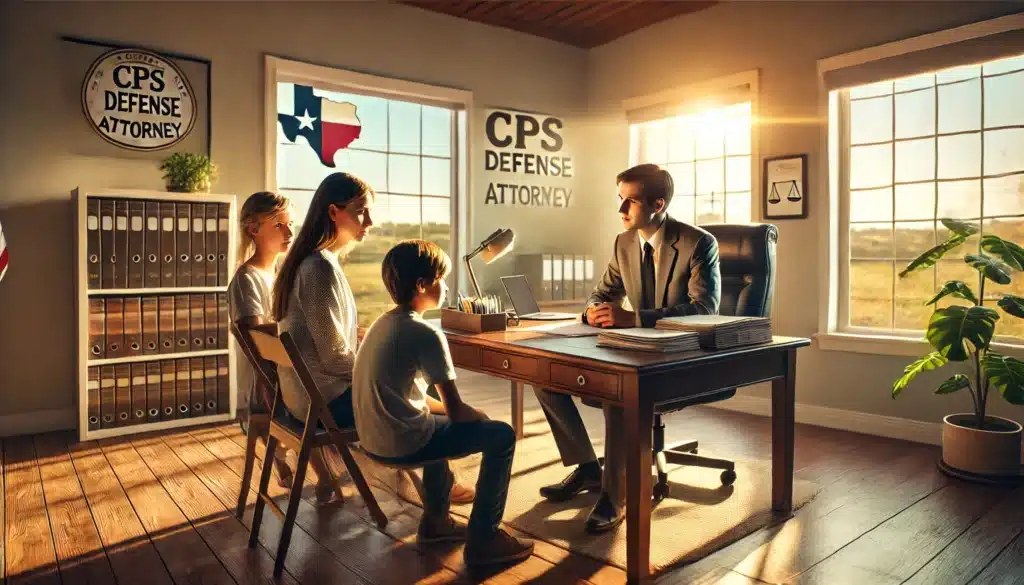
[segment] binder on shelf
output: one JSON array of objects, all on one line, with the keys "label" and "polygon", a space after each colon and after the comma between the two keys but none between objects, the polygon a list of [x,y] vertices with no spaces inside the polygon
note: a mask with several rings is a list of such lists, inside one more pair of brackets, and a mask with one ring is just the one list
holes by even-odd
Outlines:
[{"label": "binder on shelf", "polygon": [[160,367],[161,371],[160,398],[161,420],[172,420],[176,418],[176,402],[175,398],[176,388],[176,369],[174,360],[160,360]]},{"label": "binder on shelf", "polygon": [[90,199],[87,203],[86,236],[87,242],[86,251],[87,273],[87,289],[98,289],[102,287],[101,276],[101,248],[99,199]]},{"label": "binder on shelf", "polygon": [[130,357],[141,355],[143,346],[142,337],[141,300],[139,296],[132,296],[123,298],[124,324],[124,355]]},{"label": "binder on shelf", "polygon": [[227,297],[226,293],[217,293],[218,332],[217,334],[218,342],[217,348],[224,349],[228,348],[228,340],[229,318],[227,301]]},{"label": "binder on shelf", "polygon": [[561,254],[552,254],[552,300],[563,300],[563,271],[564,265]]},{"label": "binder on shelf", "polygon": [[132,200],[128,202],[127,275],[127,288],[142,288],[144,279],[145,263],[145,201]]},{"label": "binder on shelf", "polygon": [[147,411],[146,422],[149,423],[161,421],[161,361],[154,360],[146,363],[146,405]]},{"label": "binder on shelf", "polygon": [[100,366],[100,406],[101,420],[100,425],[102,429],[112,428],[116,426],[115,403],[116,405],[116,385],[115,374],[113,365]]},{"label": "binder on shelf", "polygon": [[144,205],[145,221],[145,233],[143,251],[145,256],[143,280],[143,288],[159,288],[161,284],[161,277],[162,261],[160,247],[160,214],[159,209],[160,203],[155,201],[146,201]]},{"label": "binder on shelf", "polygon": [[224,355],[216,355],[217,373],[217,412],[222,413],[230,412],[230,383],[228,357]]},{"label": "binder on shelf", "polygon": [[175,320],[174,325],[175,345],[176,349],[173,353],[187,352],[190,346],[189,315],[190,307],[189,303],[190,297],[186,294],[174,296],[174,308]]},{"label": "binder on shelf", "polygon": [[201,351],[204,349],[213,349],[205,347],[205,327],[204,323],[205,303],[205,294],[191,294],[189,297],[190,308],[189,315],[189,333],[191,341],[191,351]]},{"label": "binder on shelf", "polygon": [[191,416],[195,417],[202,416],[205,410],[205,388],[204,380],[205,376],[204,361],[202,357],[189,358],[190,366],[190,378]]},{"label": "binder on shelf", "polygon": [[589,296],[590,292],[587,288],[585,276],[585,256],[578,254],[574,256],[574,294],[573,298],[576,300],[584,300]]},{"label": "binder on shelf", "polygon": [[147,414],[147,390],[146,363],[131,363],[131,420],[129,424],[141,424],[146,422]]},{"label": "binder on shelf", "polygon": [[151,295],[141,296],[142,330],[142,353],[146,355],[154,355],[160,352],[159,332],[158,297]]},{"label": "binder on shelf", "polygon": [[177,287],[191,287],[191,268],[192,264],[191,251],[190,213],[191,203],[174,203],[177,228],[175,240],[175,246],[177,254],[177,263],[175,277]]},{"label": "binder on shelf", "polygon": [[128,261],[127,257],[128,245],[128,200],[116,199],[114,203],[114,242],[111,257],[114,278],[113,287],[120,289],[127,288]]},{"label": "binder on shelf", "polygon": [[127,355],[124,349],[123,299],[120,297],[109,297],[105,299],[105,339],[106,345],[105,358],[115,358]]},{"label": "binder on shelf", "polygon": [[234,415],[230,393],[234,371],[233,339],[227,334],[228,320],[226,293],[237,231],[230,222],[236,202],[235,196],[200,193],[185,194],[121,189],[90,190],[74,189],[77,345],[76,396],[78,403],[78,432],[82,441],[225,420]]},{"label": "binder on shelf", "polygon": [[191,403],[190,388],[190,373],[189,360],[185,358],[174,359],[175,365],[175,402],[175,418],[186,418],[190,416],[190,407]]},{"label": "binder on shelf", "polygon": [[209,293],[205,294],[204,313],[205,345],[208,349],[220,348],[218,331],[219,327],[219,318],[217,295],[216,293]]},{"label": "binder on shelf", "polygon": [[194,202],[191,206],[191,253],[192,257],[191,278],[191,287],[203,287],[208,284],[206,280],[205,223],[205,204]]},{"label": "binder on shelf", "polygon": [[571,300],[575,299],[574,282],[574,256],[571,254],[562,254],[563,272],[563,300]]},{"label": "binder on shelf", "polygon": [[226,407],[224,411],[219,409],[218,392],[218,385],[217,356],[208,356],[203,358],[204,372],[204,383],[207,414],[211,414],[227,412]]},{"label": "binder on shelf", "polygon": [[116,385],[115,390],[115,426],[126,426],[130,423],[131,401],[131,375],[130,364],[126,363],[114,364],[114,376]]},{"label": "binder on shelf", "polygon": [[103,298],[90,298],[88,301],[88,309],[89,313],[88,322],[88,335],[89,353],[90,359],[102,359],[106,354],[106,343],[105,339],[106,321],[106,313],[105,302]]},{"label": "binder on shelf", "polygon": [[205,221],[206,281],[207,286],[217,286],[219,277],[218,264],[218,248],[219,230],[218,223],[219,209],[218,204],[208,202],[205,206]]},{"label": "binder on shelf", "polygon": [[174,297],[170,295],[162,295],[157,297],[158,315],[158,331],[159,353],[174,353],[176,351],[176,340],[175,329],[176,321],[175,316]]},{"label": "binder on shelf", "polygon": [[218,224],[218,241],[217,245],[218,253],[218,286],[226,287],[229,283],[228,260],[230,253],[230,230],[231,226],[229,224],[230,208],[229,204],[219,203]]},{"label": "binder on shelf", "polygon": [[88,398],[88,426],[89,430],[98,430],[100,427],[101,414],[100,409],[100,367],[91,365],[88,369],[88,379],[87,386]]},{"label": "binder on shelf", "polygon": [[176,241],[176,219],[175,206],[174,202],[160,201],[159,206],[160,232],[159,240],[161,260],[160,286],[167,288],[176,286],[177,258],[175,247]]},{"label": "binder on shelf", "polygon": [[98,199],[100,214],[100,243],[101,259],[100,264],[101,288],[108,289],[115,288],[114,268],[112,264],[116,261],[114,239],[114,201],[110,199]]}]

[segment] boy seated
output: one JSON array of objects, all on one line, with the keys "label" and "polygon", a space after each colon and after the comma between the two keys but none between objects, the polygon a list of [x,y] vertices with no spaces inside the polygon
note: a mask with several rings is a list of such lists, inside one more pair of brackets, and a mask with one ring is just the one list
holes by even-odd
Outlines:
[{"label": "boy seated", "polygon": [[[352,382],[354,417],[362,448],[383,462],[406,464],[428,462],[423,466],[424,510],[416,537],[420,543],[466,540],[464,559],[467,567],[524,560],[532,554],[533,541],[515,538],[500,528],[507,496],[516,441],[512,427],[504,422],[489,420],[485,414],[462,401],[455,382],[456,375],[444,333],[422,319],[422,314],[443,304],[447,289],[445,278],[450,270],[450,259],[438,245],[417,239],[398,243],[385,256],[382,267],[383,282],[397,306],[377,319],[367,331],[355,361]],[[447,459],[463,457],[482,452],[482,461],[468,527],[449,515],[450,495],[453,478]],[[441,402],[426,393],[428,383],[438,390]]]}]

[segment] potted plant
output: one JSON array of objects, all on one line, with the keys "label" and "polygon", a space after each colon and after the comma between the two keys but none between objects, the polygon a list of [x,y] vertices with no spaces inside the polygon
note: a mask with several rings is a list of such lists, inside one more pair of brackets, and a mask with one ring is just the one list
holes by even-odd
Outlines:
[{"label": "potted plant", "polygon": [[164,174],[168,191],[177,192],[208,192],[217,176],[217,168],[206,155],[194,153],[183,153],[177,152],[172,154],[163,161],[160,167]]},{"label": "potted plant", "polygon": [[[1024,247],[991,234],[980,237],[977,252],[964,255],[964,261],[980,273],[978,295],[963,281],[951,280],[926,304],[933,305],[947,296],[965,300],[970,304],[936,307],[929,320],[926,337],[933,351],[908,365],[891,387],[894,400],[919,373],[940,368],[954,361],[963,372],[955,373],[937,388],[936,394],[949,394],[964,390],[970,392],[975,412],[951,414],[943,418],[942,459],[940,467],[959,476],[983,480],[1021,477],[1021,425],[1014,421],[987,414],[988,398],[993,388],[1012,404],[1024,404],[1024,361],[995,352],[990,346],[1000,314],[985,303],[985,281],[1005,286],[1011,282],[1011,271],[1024,271]],[[943,218],[942,223],[949,231],[948,238],[911,261],[899,274],[900,279],[917,270],[930,267],[979,231],[975,225]],[[995,303],[1010,316],[1024,319],[1024,297],[1006,294]]]}]

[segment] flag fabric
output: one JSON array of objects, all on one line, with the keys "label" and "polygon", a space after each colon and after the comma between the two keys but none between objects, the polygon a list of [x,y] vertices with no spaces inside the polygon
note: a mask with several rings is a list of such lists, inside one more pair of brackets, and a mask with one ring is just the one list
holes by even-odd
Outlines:
[{"label": "flag fabric", "polygon": [[9,255],[5,237],[3,233],[2,225],[0,225],[0,280],[1,282],[7,270],[9,259]]},{"label": "flag fabric", "polygon": [[298,136],[304,136],[324,166],[334,168],[334,156],[338,150],[346,148],[361,135],[361,124],[356,114],[356,106],[349,102],[338,102],[314,95],[312,87],[295,84],[293,114],[278,114],[278,119],[288,140],[294,143]]}]

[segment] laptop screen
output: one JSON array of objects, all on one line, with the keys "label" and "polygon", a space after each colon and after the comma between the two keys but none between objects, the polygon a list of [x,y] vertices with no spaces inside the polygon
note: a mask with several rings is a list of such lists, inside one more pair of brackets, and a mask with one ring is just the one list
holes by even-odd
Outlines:
[{"label": "laptop screen", "polygon": [[501,277],[501,281],[508,295],[517,314],[521,316],[540,312],[540,308],[536,301],[529,284],[525,275],[509,276]]}]

